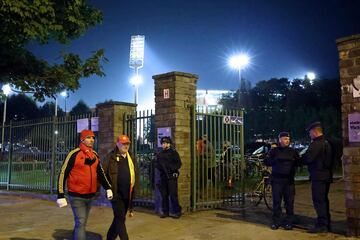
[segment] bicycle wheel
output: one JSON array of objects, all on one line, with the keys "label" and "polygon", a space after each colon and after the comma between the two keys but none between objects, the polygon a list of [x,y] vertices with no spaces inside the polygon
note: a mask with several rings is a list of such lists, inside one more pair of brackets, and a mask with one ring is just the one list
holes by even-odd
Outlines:
[{"label": "bicycle wheel", "polygon": [[262,184],[263,184],[261,180],[260,181],[256,181],[246,194],[246,198],[250,205],[255,206],[257,206],[261,201],[263,197]]},{"label": "bicycle wheel", "polygon": [[269,210],[272,210],[273,205],[272,192],[272,187],[268,180],[269,179],[267,179],[264,184],[264,185],[263,191],[264,201],[266,205]]}]

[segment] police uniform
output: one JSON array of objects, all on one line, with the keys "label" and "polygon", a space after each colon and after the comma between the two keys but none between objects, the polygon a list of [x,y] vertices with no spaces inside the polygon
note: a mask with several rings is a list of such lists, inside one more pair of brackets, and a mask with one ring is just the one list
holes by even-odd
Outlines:
[{"label": "police uniform", "polygon": [[[272,190],[273,204],[272,217],[273,223],[271,227],[274,230],[278,228],[280,224],[282,209],[281,211],[281,206],[282,198],[284,198],[286,213],[285,229],[290,230],[292,229],[292,223],[294,216],[294,205],[295,187],[294,183],[295,169],[298,164],[300,158],[298,154],[293,148],[289,147],[283,147],[279,146],[271,149],[264,161],[265,165],[272,167],[271,180]],[[288,134],[284,134],[284,136],[289,136]],[[279,139],[281,136],[279,134]]]},{"label": "police uniform", "polygon": [[[180,217],[181,213],[181,208],[179,204],[178,197],[178,182],[179,170],[181,166],[181,161],[178,152],[172,148],[167,149],[163,149],[160,153],[157,154],[157,160],[156,167],[160,173],[160,181],[159,188],[162,198],[162,212],[161,217],[165,217],[169,216],[176,218]],[[165,138],[160,140],[161,142],[165,141],[171,143],[171,139]],[[172,209],[172,213],[170,213],[169,208],[169,199]]]},{"label": "police uniform", "polygon": [[[332,153],[331,145],[326,141],[323,135],[321,135],[313,139],[307,151],[302,157],[303,164],[308,165],[308,170],[310,174],[312,197],[313,205],[316,211],[317,215],[317,221],[314,228],[309,231],[312,232],[325,232],[330,230],[330,220],[329,201],[328,196],[330,184],[332,181],[332,171],[331,167],[326,166],[325,162],[330,160]],[[306,130],[309,131],[316,127],[321,127],[321,122],[315,122],[309,126]]]}]

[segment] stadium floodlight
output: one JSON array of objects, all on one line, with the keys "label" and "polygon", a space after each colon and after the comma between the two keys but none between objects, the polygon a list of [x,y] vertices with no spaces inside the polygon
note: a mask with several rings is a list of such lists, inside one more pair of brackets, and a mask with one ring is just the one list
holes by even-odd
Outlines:
[{"label": "stadium floodlight", "polygon": [[145,40],[145,36],[143,35],[133,35],[132,37],[131,35],[130,51],[130,55],[129,64],[130,68],[132,68],[136,70],[142,68],[144,64],[144,54]]},{"label": "stadium floodlight", "polygon": [[135,104],[139,103],[138,102],[138,90],[139,86],[142,82],[142,78],[139,75],[139,69],[143,67],[144,65],[144,54],[145,40],[145,36],[143,35],[132,35],[131,38],[130,48],[130,52],[129,67],[135,70],[135,77],[132,78],[130,82],[135,88]]},{"label": "stadium floodlight", "polygon": [[246,68],[250,63],[250,59],[248,55],[244,54],[240,54],[234,56],[229,59],[229,63],[230,67],[237,70],[238,71],[239,81],[238,101],[239,106],[240,104],[240,95],[242,87],[242,75],[241,77],[242,70]]}]

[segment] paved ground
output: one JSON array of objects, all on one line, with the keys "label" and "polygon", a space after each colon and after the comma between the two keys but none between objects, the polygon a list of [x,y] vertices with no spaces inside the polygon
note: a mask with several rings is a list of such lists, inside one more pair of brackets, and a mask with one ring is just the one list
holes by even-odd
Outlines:
[{"label": "paved ground", "polygon": [[[154,239],[179,240],[200,240],[219,239],[223,240],[238,239],[244,240],[253,239],[277,239],[281,240],[298,239],[345,239],[346,230],[343,185],[342,181],[332,185],[330,195],[333,223],[333,233],[312,235],[306,233],[305,228],[309,227],[314,219],[314,211],[311,204],[308,184],[302,184],[297,186],[295,211],[298,215],[298,221],[297,228],[292,231],[279,230],[275,231],[269,229],[270,212],[262,207],[252,209],[240,210],[241,209],[202,211],[186,215],[179,219],[161,219],[150,211],[145,209],[139,209],[134,217],[127,220],[128,232],[131,239],[141,239],[150,240]],[[54,202],[21,196],[15,196],[4,191],[0,191],[0,214],[1,218],[0,231],[0,239],[23,240],[56,239],[71,239],[71,233],[73,225],[72,213],[70,207],[59,209]],[[107,207],[93,207],[91,211],[87,229],[88,233],[88,239],[103,239],[112,220],[112,210]]]}]

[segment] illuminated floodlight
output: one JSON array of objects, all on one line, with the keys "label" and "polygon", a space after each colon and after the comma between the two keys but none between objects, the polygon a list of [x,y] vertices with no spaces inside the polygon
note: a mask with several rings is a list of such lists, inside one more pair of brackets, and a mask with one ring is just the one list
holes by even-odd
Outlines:
[{"label": "illuminated floodlight", "polygon": [[131,35],[130,53],[129,66],[130,68],[137,69],[142,68],[144,64],[144,54],[145,40],[145,36],[143,35],[133,35],[132,37]]},{"label": "illuminated floodlight", "polygon": [[233,68],[238,69],[242,69],[246,67],[250,62],[250,60],[248,56],[249,55],[242,54],[235,56],[231,57],[229,61],[229,65]]},{"label": "illuminated floodlight", "polygon": [[311,81],[313,81],[316,77],[315,73],[311,72],[308,72],[307,74],[307,78]]},{"label": "illuminated floodlight", "polygon": [[66,98],[68,96],[67,91],[63,91],[59,94],[63,97]]},{"label": "illuminated floodlight", "polygon": [[6,96],[7,96],[12,92],[11,88],[9,84],[4,85],[2,86],[2,90],[5,95]]},{"label": "illuminated floodlight", "polygon": [[130,81],[130,82],[133,86],[138,87],[142,82],[142,77],[138,75],[137,76],[133,76]]}]

